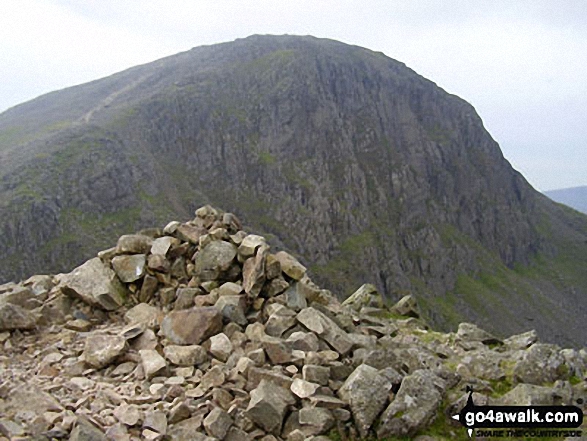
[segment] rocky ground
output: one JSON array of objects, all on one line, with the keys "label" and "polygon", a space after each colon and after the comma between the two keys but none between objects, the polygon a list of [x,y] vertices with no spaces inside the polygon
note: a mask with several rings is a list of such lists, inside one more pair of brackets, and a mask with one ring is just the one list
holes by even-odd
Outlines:
[{"label": "rocky ground", "polygon": [[473,324],[462,323],[456,333],[436,333],[420,320],[416,300],[411,295],[387,308],[373,285],[364,285],[341,304],[333,294],[314,285],[297,259],[283,251],[273,254],[263,237],[243,232],[236,216],[207,206],[197,210],[195,220],[186,223],[172,222],[162,230],[154,229],[121,237],[115,247],[100,253],[70,273],[53,276],[35,276],[20,284],[0,285],[0,440],[227,440],[386,439],[466,439],[466,429],[449,417],[465,406],[467,385],[474,387],[474,404],[574,404],[587,411],[587,352],[538,342],[533,330],[501,341]]}]

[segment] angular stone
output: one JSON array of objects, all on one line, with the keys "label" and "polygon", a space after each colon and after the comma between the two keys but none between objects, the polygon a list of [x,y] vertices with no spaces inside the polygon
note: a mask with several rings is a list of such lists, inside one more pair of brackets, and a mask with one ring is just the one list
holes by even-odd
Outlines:
[{"label": "angular stone", "polygon": [[297,378],[298,379],[294,379],[290,388],[293,393],[300,398],[305,399],[303,398],[308,398],[316,393],[316,391],[320,388],[319,384],[309,382],[305,380]]},{"label": "angular stone", "polygon": [[302,369],[302,375],[304,380],[322,385],[327,387],[330,377],[330,367],[326,366],[312,365],[305,365]]},{"label": "angular stone", "polygon": [[217,280],[221,274],[229,269],[237,253],[237,248],[231,243],[223,241],[213,241],[197,253],[195,259],[195,271],[202,281],[208,281]]},{"label": "angular stone", "polygon": [[266,241],[264,237],[252,234],[248,234],[242,241],[238,249],[238,254],[244,258],[248,258],[255,255],[256,252],[259,247],[266,246]]},{"label": "angular stone", "polygon": [[281,266],[278,259],[276,258],[274,254],[269,253],[266,258],[265,268],[267,280],[271,280],[276,278],[280,276],[282,271]]},{"label": "angular stone", "polygon": [[198,344],[222,330],[222,315],[218,309],[214,307],[196,307],[191,309],[171,312],[164,319],[161,324],[161,331],[168,339],[174,343],[182,345],[191,345]]},{"label": "angular stone", "polygon": [[286,303],[289,308],[297,312],[307,307],[307,302],[305,294],[305,284],[302,282],[296,282],[289,287],[285,292]]},{"label": "angular stone", "polygon": [[4,293],[0,294],[0,304],[8,303],[19,306],[24,309],[32,309],[37,306],[38,306],[38,302],[35,300],[36,296],[30,288],[17,285],[16,284],[13,288]]},{"label": "angular stone", "polygon": [[120,280],[126,283],[134,282],[144,276],[146,264],[146,254],[136,254],[134,255],[125,255],[117,256],[112,259],[112,264],[113,268]]},{"label": "angular stone", "polygon": [[303,325],[311,331],[317,334],[333,347],[336,351],[343,355],[344,355],[350,351],[353,345],[352,341],[344,331],[336,325],[336,323],[319,311],[312,307],[304,309],[297,315],[297,320]]},{"label": "angular stone", "polygon": [[170,272],[171,268],[171,263],[163,255],[159,254],[153,254],[148,257],[148,261],[147,265],[150,270],[159,272],[166,273]]},{"label": "angular stone", "polygon": [[268,253],[268,247],[264,246],[259,249],[254,257],[251,257],[246,260],[243,266],[243,288],[246,294],[254,298],[259,295],[266,279],[265,274],[265,260]]},{"label": "angular stone", "polygon": [[132,426],[137,425],[141,417],[141,413],[137,405],[124,403],[115,408],[113,414],[119,421],[127,426]]},{"label": "angular stone", "polygon": [[9,303],[0,303],[0,331],[14,330],[18,329],[25,330],[35,329],[36,325],[36,318],[34,314],[19,306]]},{"label": "angular stone", "polygon": [[154,328],[158,327],[162,314],[160,309],[154,306],[149,305],[145,303],[140,303],[126,312],[124,317],[126,322],[130,324],[134,324],[136,323],[143,324],[150,328]]},{"label": "angular stone", "polygon": [[570,400],[561,401],[562,397],[560,393],[556,388],[541,386],[530,384],[518,384],[517,386],[508,392],[499,399],[499,404],[513,406],[558,405],[571,405]]},{"label": "angular stone", "polygon": [[165,359],[155,350],[144,349],[139,351],[142,366],[146,377],[150,378],[158,372],[163,369],[167,366]]},{"label": "angular stone", "polygon": [[150,249],[152,245],[153,239],[147,236],[139,234],[122,235],[118,240],[116,251],[119,254],[146,254]]},{"label": "angular stone", "polygon": [[199,226],[194,226],[187,224],[181,224],[176,227],[174,234],[181,240],[185,242],[189,242],[195,245],[199,245],[199,240],[201,236],[207,234],[207,229]]},{"label": "angular stone", "polygon": [[198,345],[190,345],[186,346],[174,345],[169,345],[164,348],[165,357],[172,363],[178,366],[189,366],[200,365],[208,360],[208,356],[206,350],[202,347]]},{"label": "angular stone", "polygon": [[279,261],[282,271],[291,278],[295,280],[301,280],[306,272],[306,268],[294,257],[284,251],[281,251],[275,254],[275,258]]},{"label": "angular stone", "polygon": [[168,423],[165,413],[161,411],[150,411],[145,414],[145,418],[142,427],[145,429],[149,429],[159,434],[165,435],[167,431],[167,427]]},{"label": "angular stone", "polygon": [[416,318],[420,317],[420,312],[416,300],[414,296],[410,294],[401,298],[397,303],[390,308],[390,312],[403,316],[415,317]]},{"label": "angular stone", "polygon": [[262,343],[263,347],[269,358],[273,364],[283,364],[288,363],[292,361],[292,350],[281,340],[276,338],[266,337]]},{"label": "angular stone", "polygon": [[267,335],[275,337],[281,337],[284,332],[293,327],[296,323],[296,313],[290,309],[281,305],[278,305],[275,311],[271,314],[267,320],[266,325],[265,331]]},{"label": "angular stone", "polygon": [[226,362],[231,353],[233,349],[232,343],[228,337],[224,333],[220,333],[210,338],[210,353],[216,358],[224,362]]},{"label": "angular stone", "polygon": [[360,311],[364,307],[368,307],[383,308],[383,298],[374,285],[370,284],[364,284],[342,303],[343,306],[347,306],[356,311]]},{"label": "angular stone", "polygon": [[123,305],[126,294],[126,290],[112,270],[104,265],[100,259],[96,257],[88,261],[77,268],[70,273],[62,276],[60,282],[60,286],[63,292],[68,295],[79,298],[83,301],[93,306],[98,306],[108,310],[114,310]]},{"label": "angular stone", "polygon": [[218,293],[219,297],[226,296],[237,296],[243,291],[243,287],[240,285],[236,283],[230,282],[226,282],[218,288]]},{"label": "angular stone", "polygon": [[126,340],[123,336],[115,335],[98,334],[89,336],[86,340],[85,347],[83,354],[83,358],[87,364],[97,369],[100,369],[108,365],[127,350]]},{"label": "angular stone", "polygon": [[535,330],[531,330],[521,334],[514,335],[504,340],[504,344],[511,349],[520,349],[520,350],[528,348],[538,341],[538,336]]},{"label": "angular stone", "polygon": [[266,431],[277,435],[280,433],[283,422],[288,406],[295,404],[295,399],[289,390],[282,388],[274,383],[262,380],[257,388],[253,389],[250,394],[251,398],[246,411],[247,416],[256,424]]},{"label": "angular stone", "polygon": [[269,298],[277,296],[283,292],[289,287],[289,283],[281,277],[278,277],[273,279],[269,282],[264,285],[264,291]]},{"label": "angular stone", "polygon": [[480,342],[486,345],[495,344],[502,344],[502,341],[497,338],[488,332],[471,323],[460,323],[458,327],[457,336],[464,340],[472,342]]},{"label": "angular stone", "polygon": [[138,298],[140,302],[149,302],[157,290],[158,284],[158,279],[148,273],[144,278]]},{"label": "angular stone", "polygon": [[150,251],[151,254],[156,255],[160,255],[165,256],[171,247],[174,241],[178,240],[169,236],[166,236],[155,239],[153,242]]},{"label": "angular stone", "polygon": [[362,437],[366,437],[372,425],[376,418],[382,411],[388,399],[392,384],[374,368],[364,364],[360,364],[347,379],[338,391],[339,397],[349,403],[356,425]]},{"label": "angular stone", "polygon": [[86,420],[79,420],[76,426],[71,432],[69,439],[71,441],[106,441],[106,438],[102,431],[92,424]]},{"label": "angular stone", "polygon": [[216,407],[210,412],[203,422],[204,427],[208,435],[217,438],[221,440],[224,439],[233,423],[232,419],[229,414],[220,408]]},{"label": "angular stone", "polygon": [[522,358],[515,364],[513,372],[514,379],[518,382],[539,385],[547,383],[551,383],[559,379],[567,379],[569,375],[569,369],[565,363],[565,359],[560,352],[560,348],[552,344],[536,343],[526,350]]},{"label": "angular stone", "polygon": [[313,434],[320,434],[325,433],[331,429],[335,425],[335,420],[333,414],[330,410],[323,408],[301,408],[299,414],[299,422],[302,426],[307,425],[311,426],[316,429]]},{"label": "angular stone", "polygon": [[404,378],[396,395],[391,403],[382,415],[377,431],[378,438],[410,436],[430,423],[434,418],[442,400],[442,392],[445,386],[444,381],[428,370],[418,370]]},{"label": "angular stone", "polygon": [[243,295],[223,295],[219,297],[214,306],[219,310],[227,321],[236,323],[242,326],[246,326],[248,322],[245,316],[246,300]]}]

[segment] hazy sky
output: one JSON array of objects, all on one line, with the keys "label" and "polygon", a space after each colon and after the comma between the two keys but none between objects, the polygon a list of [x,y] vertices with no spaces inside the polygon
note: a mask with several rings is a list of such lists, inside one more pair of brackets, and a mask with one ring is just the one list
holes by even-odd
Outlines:
[{"label": "hazy sky", "polygon": [[227,41],[255,34],[296,34],[330,38],[380,51],[402,62],[451,93],[457,94],[474,105],[491,134],[499,142],[506,157],[539,190],[587,185],[587,1],[581,0],[400,0],[345,1],[317,0],[278,1],[271,0],[0,0],[0,111],[44,93],[99,78],[127,68],[201,45]]}]

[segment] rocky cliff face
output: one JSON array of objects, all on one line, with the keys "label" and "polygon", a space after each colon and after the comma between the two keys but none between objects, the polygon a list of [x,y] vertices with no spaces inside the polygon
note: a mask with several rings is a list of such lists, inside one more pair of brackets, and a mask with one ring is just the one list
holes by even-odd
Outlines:
[{"label": "rocky cliff face", "polygon": [[587,222],[550,204],[513,170],[469,103],[447,93],[398,62],[364,49],[309,37],[254,37],[230,43],[199,48],[88,84],[54,93],[7,111],[0,118],[2,217],[2,279],[13,279],[35,272],[60,272],[106,244],[117,235],[160,222],[170,216],[185,218],[195,206],[210,202],[236,212],[249,225],[302,256],[315,278],[343,298],[365,281],[373,282],[390,300],[411,292],[418,294],[427,317],[446,328],[466,318],[507,333],[534,327],[548,340],[574,344],[586,342],[580,330],[587,314],[584,301],[587,283],[580,267],[587,257],[584,245]]},{"label": "rocky cliff face", "polygon": [[274,252],[266,238],[244,232],[237,216],[206,206],[197,210],[195,219],[120,237],[114,247],[104,250],[66,275],[34,276],[20,284],[0,284],[0,439],[68,440],[132,440],[321,441],[347,439],[377,439],[468,440],[466,428],[452,418],[465,407],[468,386],[473,388],[475,405],[574,405],[578,413],[587,410],[587,352],[539,342],[534,330],[502,340],[471,323],[461,323],[456,333],[444,334],[433,330],[421,319],[418,304],[410,294],[388,309],[374,286],[366,283],[342,303],[329,291],[316,286],[299,260],[285,251]]}]

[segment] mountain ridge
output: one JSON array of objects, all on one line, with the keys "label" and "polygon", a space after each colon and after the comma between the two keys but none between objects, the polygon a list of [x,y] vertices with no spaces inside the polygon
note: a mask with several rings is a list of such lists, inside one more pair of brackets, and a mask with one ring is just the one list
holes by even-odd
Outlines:
[{"label": "mountain ridge", "polygon": [[[364,281],[371,281],[391,300],[411,291],[419,295],[424,310],[434,322],[449,328],[466,318],[513,334],[532,324],[545,338],[576,345],[581,322],[587,314],[580,306],[587,290],[587,283],[575,267],[587,257],[581,242],[587,233],[586,220],[556,207],[532,188],[509,164],[469,103],[449,94],[400,63],[366,49],[311,37],[253,37],[229,43],[200,47],[81,86],[41,97],[44,107],[32,101],[0,115],[0,165],[3,265],[0,278],[21,277],[32,272],[62,272],[107,244],[112,237],[152,225],[171,217],[184,218],[197,206],[209,203],[231,209],[251,227],[305,258],[316,280],[344,297]],[[20,250],[27,250],[27,260],[19,259]]]}]

